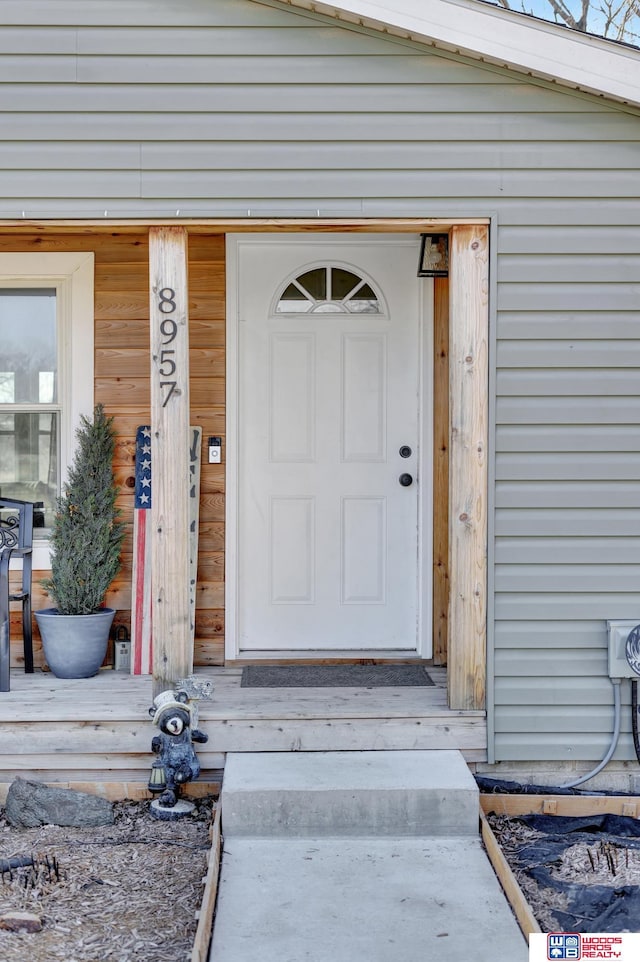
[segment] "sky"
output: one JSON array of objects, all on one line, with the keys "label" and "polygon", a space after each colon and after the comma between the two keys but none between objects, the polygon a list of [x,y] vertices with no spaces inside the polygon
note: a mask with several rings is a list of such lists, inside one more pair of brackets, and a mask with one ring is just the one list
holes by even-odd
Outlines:
[{"label": "sky", "polygon": [[[516,11],[523,11],[552,22],[563,22],[555,17],[551,3],[547,0],[509,0],[510,8]],[[601,9],[606,7],[604,0],[591,0],[588,23],[588,32],[603,36],[606,23],[606,19]],[[623,39],[629,43],[640,45],[640,16],[637,12],[629,22],[627,34]],[[581,12],[581,0],[563,0],[564,4],[576,18]],[[635,0],[612,0],[612,5],[615,10],[620,6],[623,10]],[[617,39],[617,32],[609,30],[608,39]],[[500,7],[500,0],[484,0]],[[636,8],[640,11],[640,4],[636,3]]]}]

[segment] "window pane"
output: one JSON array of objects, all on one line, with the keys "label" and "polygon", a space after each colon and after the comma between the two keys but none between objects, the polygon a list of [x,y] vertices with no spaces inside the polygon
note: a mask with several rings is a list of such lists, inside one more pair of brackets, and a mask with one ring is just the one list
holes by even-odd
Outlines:
[{"label": "window pane", "polygon": [[299,284],[316,300],[325,300],[327,295],[326,277],[327,269],[323,267],[306,272],[297,278]]},{"label": "window pane", "polygon": [[348,308],[351,313],[362,314],[368,313],[371,314],[380,314],[379,302],[376,300],[370,300],[355,298],[348,301],[347,304]]},{"label": "window pane", "polygon": [[326,302],[315,307],[313,313],[329,313],[340,314],[345,313],[341,305],[337,303],[331,302]]},{"label": "window pane", "polygon": [[343,300],[360,282],[361,278],[353,273],[340,268],[334,268],[332,271],[332,300]]},{"label": "window pane", "polygon": [[364,299],[377,300],[377,296],[369,285],[365,283],[357,292],[354,299]]},{"label": "window pane", "polygon": [[0,403],[14,403],[15,399],[15,372],[3,371],[0,374]]},{"label": "window pane", "polygon": [[307,298],[305,294],[293,283],[288,285],[288,286],[282,295],[282,300],[306,300]]},{"label": "window pane", "polygon": [[308,313],[313,306],[312,302],[307,300],[303,301],[287,301],[283,300],[278,303],[277,312],[280,313]]},{"label": "window pane", "polygon": [[379,303],[375,293],[369,285],[365,283],[358,289],[353,298],[348,301],[347,305],[350,311],[354,313],[380,313]]},{"label": "window pane", "polygon": [[381,313],[380,299],[370,284],[354,272],[343,267],[331,266],[325,266],[306,271],[286,286],[279,298],[276,313],[313,313],[350,314]]},{"label": "window pane", "polygon": [[58,448],[59,414],[54,412],[38,413],[27,413],[3,414],[0,418],[0,496],[42,503],[42,508],[37,508],[34,514],[34,524],[39,527],[50,527],[55,509],[58,473]]},{"label": "window pane", "polygon": [[0,399],[0,403],[54,403],[57,399],[56,294],[55,289],[44,288],[22,289],[0,288]]}]

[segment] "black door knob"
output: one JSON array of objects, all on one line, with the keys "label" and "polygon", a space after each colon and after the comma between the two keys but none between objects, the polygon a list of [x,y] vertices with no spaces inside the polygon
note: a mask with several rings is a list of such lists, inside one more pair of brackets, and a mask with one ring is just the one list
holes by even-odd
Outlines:
[{"label": "black door knob", "polygon": [[399,453],[402,458],[409,458],[412,453],[411,447],[407,445],[402,445],[399,450]]},{"label": "black door knob", "polygon": [[400,486],[407,487],[411,485],[413,481],[412,475],[407,473],[400,474],[399,480]]}]

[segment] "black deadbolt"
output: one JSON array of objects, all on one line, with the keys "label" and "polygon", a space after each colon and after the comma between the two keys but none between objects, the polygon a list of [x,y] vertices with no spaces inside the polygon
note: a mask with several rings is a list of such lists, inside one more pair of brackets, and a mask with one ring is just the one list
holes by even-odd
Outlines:
[{"label": "black deadbolt", "polygon": [[413,481],[412,475],[407,473],[403,473],[399,478],[399,482],[401,486],[406,487],[410,486]]},{"label": "black deadbolt", "polygon": [[411,447],[407,445],[402,445],[399,450],[399,453],[402,458],[409,458],[412,453]]}]

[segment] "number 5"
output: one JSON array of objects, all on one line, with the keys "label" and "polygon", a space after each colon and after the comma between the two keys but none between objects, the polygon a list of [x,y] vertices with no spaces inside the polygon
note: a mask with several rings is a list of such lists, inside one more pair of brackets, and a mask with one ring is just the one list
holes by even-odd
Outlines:
[{"label": "number 5", "polygon": [[[176,363],[166,355],[176,354],[174,350],[162,350],[160,358],[160,365],[159,372],[161,377],[167,378],[176,372]],[[168,366],[168,370],[163,369],[166,364]]]}]

